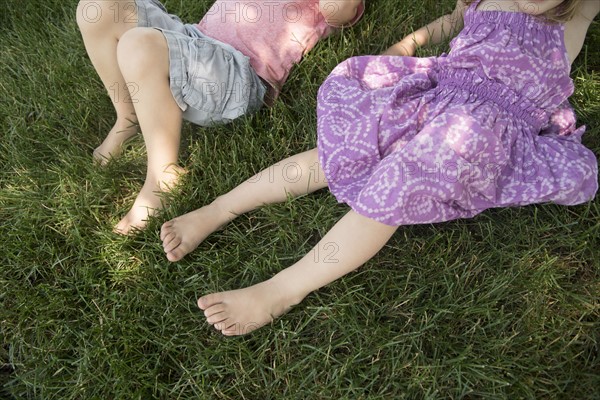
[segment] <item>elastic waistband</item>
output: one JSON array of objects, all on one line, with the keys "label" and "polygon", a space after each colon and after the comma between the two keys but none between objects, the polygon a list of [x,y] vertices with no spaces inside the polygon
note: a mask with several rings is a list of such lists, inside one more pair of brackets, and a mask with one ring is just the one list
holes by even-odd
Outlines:
[{"label": "elastic waistband", "polygon": [[537,107],[532,101],[521,95],[504,84],[496,82],[480,76],[473,71],[465,70],[443,69],[438,72],[438,89],[449,87],[461,89],[477,96],[478,98],[493,102],[503,109],[526,122],[537,130],[540,130],[547,124],[549,117],[546,111]]}]

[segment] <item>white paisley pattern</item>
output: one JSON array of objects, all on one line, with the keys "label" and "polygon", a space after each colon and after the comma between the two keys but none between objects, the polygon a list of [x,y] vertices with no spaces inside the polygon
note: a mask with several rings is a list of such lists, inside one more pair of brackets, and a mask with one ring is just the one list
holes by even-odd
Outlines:
[{"label": "white paisley pattern", "polygon": [[387,56],[368,56],[352,58],[337,66],[320,88],[318,100],[318,138],[319,158],[328,180],[330,190],[340,202],[345,202],[362,215],[392,226],[437,222],[473,216],[488,208],[547,202],[569,205],[590,201],[597,191],[597,161],[593,153],[580,143],[585,126],[576,130],[574,113],[567,99],[573,93],[573,83],[569,76],[570,66],[563,41],[564,27],[524,13],[476,10],[478,1],[465,12],[465,28],[451,43],[451,53],[438,57],[422,58]]}]

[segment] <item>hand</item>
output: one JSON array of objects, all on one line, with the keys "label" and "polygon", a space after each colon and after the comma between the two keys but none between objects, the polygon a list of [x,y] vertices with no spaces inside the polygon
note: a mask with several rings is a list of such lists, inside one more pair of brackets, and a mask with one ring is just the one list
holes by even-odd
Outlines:
[{"label": "hand", "polygon": [[407,40],[403,40],[388,48],[382,55],[403,56],[407,56],[411,57],[414,56],[416,50],[416,46],[412,40],[408,41]]},{"label": "hand", "polygon": [[364,0],[319,0],[319,9],[328,25],[335,27],[341,27],[353,21],[357,16],[360,4]]}]

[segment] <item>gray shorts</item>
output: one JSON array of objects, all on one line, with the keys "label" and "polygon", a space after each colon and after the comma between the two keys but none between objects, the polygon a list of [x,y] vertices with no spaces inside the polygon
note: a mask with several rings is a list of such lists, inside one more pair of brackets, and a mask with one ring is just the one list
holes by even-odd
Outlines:
[{"label": "gray shorts", "polygon": [[254,112],[262,106],[266,89],[265,85],[249,63],[249,58],[229,45],[218,41],[203,34],[193,25],[183,23],[177,16],[168,14],[164,6],[157,0],[135,0],[138,14],[138,26],[156,28],[162,32],[168,44],[170,65],[170,89],[175,100],[183,112],[183,118],[198,125],[205,126],[228,122],[242,115]]}]

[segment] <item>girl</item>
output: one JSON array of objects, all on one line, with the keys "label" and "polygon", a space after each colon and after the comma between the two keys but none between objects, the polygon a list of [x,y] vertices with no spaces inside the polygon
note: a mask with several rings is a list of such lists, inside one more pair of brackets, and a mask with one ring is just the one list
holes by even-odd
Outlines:
[{"label": "girl", "polygon": [[[584,129],[575,129],[574,114],[566,99],[573,93],[573,83],[569,77],[570,65],[581,49],[587,28],[600,10],[600,1],[562,0],[459,0],[453,13],[440,18],[391,47],[384,56],[354,57],[339,65],[321,87],[318,100],[318,148],[290,158],[253,177],[209,205],[164,224],[160,233],[168,260],[179,260],[222,224],[265,203],[284,201],[288,193],[298,196],[327,186],[340,202],[345,202],[352,208],[303,259],[266,281],[244,289],[206,295],[197,300],[208,322],[225,335],[241,335],[266,324],[302,300],[306,295],[357,268],[376,254],[400,225],[437,222],[477,215],[487,208],[522,205],[548,201],[569,205],[591,200],[597,189],[597,160],[579,141]],[[452,42],[450,54],[435,58],[398,57],[394,55],[412,56],[418,46],[441,41],[444,33],[457,31],[465,26]]]},{"label": "girl", "polygon": [[102,164],[120,154],[123,143],[137,132],[137,121],[143,134],[148,156],[146,180],[130,211],[115,227],[115,232],[127,234],[134,228],[144,228],[149,215],[162,207],[160,193],[173,186],[183,171],[177,166],[182,118],[203,126],[228,122],[242,115],[257,110],[264,102],[271,104],[285,81],[292,66],[322,38],[332,32],[333,27],[351,25],[362,16],[364,5],[360,0],[287,0],[276,2],[261,0],[217,0],[198,25],[185,25],[176,17],[169,14],[158,0],[124,0],[104,1],[80,0],[77,12],[77,19],[88,54],[110,96],[117,114],[116,122],[101,145],[94,152],[94,158]]}]

